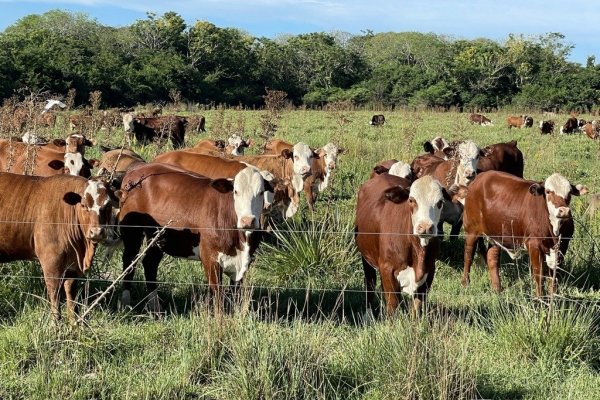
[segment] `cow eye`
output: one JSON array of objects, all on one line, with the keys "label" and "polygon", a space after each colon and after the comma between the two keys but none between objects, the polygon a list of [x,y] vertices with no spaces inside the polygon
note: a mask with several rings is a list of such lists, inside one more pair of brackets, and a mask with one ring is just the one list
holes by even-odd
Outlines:
[{"label": "cow eye", "polygon": [[410,202],[408,203],[414,204],[415,202],[414,198],[410,197],[409,197],[408,201]]},{"label": "cow eye", "polygon": [[298,156],[294,156],[294,159],[298,159]]},{"label": "cow eye", "polygon": [[238,191],[236,190],[234,190],[234,195],[238,195]]},{"label": "cow eye", "polygon": [[441,201],[438,201],[437,206],[437,208],[442,208],[443,204],[443,200],[439,200]]}]

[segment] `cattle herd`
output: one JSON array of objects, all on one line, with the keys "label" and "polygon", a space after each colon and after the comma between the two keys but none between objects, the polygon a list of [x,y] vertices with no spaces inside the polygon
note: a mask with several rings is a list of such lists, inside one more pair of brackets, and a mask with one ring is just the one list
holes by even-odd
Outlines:
[{"label": "cattle herd", "polygon": [[[320,192],[325,191],[337,166],[338,157],[346,151],[333,142],[316,148],[302,142],[294,144],[277,139],[269,140],[261,155],[245,155],[243,151],[253,145],[252,141],[235,135],[223,140],[202,140],[193,147],[185,148],[184,133],[189,121],[182,116],[143,116],[125,112],[121,120],[128,138],[143,144],[163,136],[170,138],[175,150],[160,154],[148,162],[131,149],[102,147],[103,154],[100,160],[85,159],[85,148],[97,145],[80,133],[71,133],[66,139],[45,142],[34,135],[0,140],[0,218],[3,222],[0,262],[38,259],[41,265],[54,318],[60,318],[60,297],[65,295],[68,315],[73,316],[77,282],[91,265],[99,243],[112,247],[123,246],[122,262],[125,270],[139,255],[144,238],[148,240],[164,230],[156,244],[144,250],[142,260],[151,307],[159,308],[156,289],[157,269],[164,254],[201,261],[214,300],[223,297],[222,275],[227,275],[235,287],[242,281],[265,234],[269,220],[290,218],[300,209],[300,192],[304,192],[309,209],[313,211]],[[451,224],[450,240],[455,240],[462,227],[465,232],[463,285],[467,285],[474,252],[478,251],[487,264],[493,290],[500,292],[499,258],[502,249],[514,258],[523,250],[528,252],[537,297],[556,290],[557,277],[575,227],[569,203],[572,197],[587,193],[585,186],[573,184],[557,172],[540,182],[523,178],[524,157],[515,140],[481,147],[470,140],[449,142],[440,136],[423,144],[424,152],[409,163],[398,160],[384,160],[374,166],[371,175],[358,190],[355,220],[355,240],[362,259],[369,308],[373,305],[378,270],[388,313],[394,313],[404,292],[413,299],[413,311],[418,313],[434,281],[436,259],[440,256],[444,222]],[[579,121],[573,115],[560,130],[562,134],[581,130],[595,140],[598,136],[598,122]],[[525,115],[507,118],[508,127],[533,127],[533,118]],[[133,269],[124,279],[121,303],[130,304]],[[470,121],[485,127],[493,122],[481,114],[471,114]],[[555,124],[551,121],[540,121],[541,133],[551,133]],[[374,115],[369,124],[381,127],[386,120],[383,115]],[[193,121],[192,130],[204,131],[204,116]],[[83,120],[71,117],[72,128]]]}]

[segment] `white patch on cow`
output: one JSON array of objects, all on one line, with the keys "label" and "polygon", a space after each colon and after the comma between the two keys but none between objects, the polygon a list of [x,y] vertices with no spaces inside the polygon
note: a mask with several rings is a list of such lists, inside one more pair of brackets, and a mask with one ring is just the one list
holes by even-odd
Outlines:
[{"label": "white patch on cow", "polygon": [[251,228],[258,229],[260,217],[264,207],[264,179],[259,170],[253,167],[247,167],[237,173],[234,179],[234,207],[237,218],[237,228],[244,228],[244,219],[249,218],[253,218]]},{"label": "white patch on cow", "polygon": [[299,198],[296,194],[295,199],[293,196],[291,199],[290,203],[286,209],[284,214],[286,218],[290,218],[294,216],[297,212],[299,208]]},{"label": "white patch on cow", "polygon": [[477,170],[477,165],[480,150],[476,144],[471,139],[459,144],[458,151],[459,165],[458,165],[454,184],[467,185],[471,182],[475,175]]},{"label": "white patch on cow", "polygon": [[555,249],[550,249],[550,253],[549,255],[545,255],[546,262],[549,268],[553,270],[555,270],[558,266],[558,251]]},{"label": "white patch on cow", "polygon": [[402,288],[402,292],[413,295],[420,286],[426,281],[428,275],[426,272],[423,277],[420,281],[416,282],[416,275],[414,270],[412,267],[408,267],[403,270],[398,272],[396,278],[399,284]]},{"label": "white patch on cow", "polygon": [[[554,192],[554,194],[563,198],[567,199],[571,191],[571,186],[568,180],[563,176],[557,173],[555,173],[546,179],[544,185],[545,189]],[[562,209],[563,213],[567,207],[555,207],[550,201],[546,200],[549,215],[549,219],[552,226],[554,235],[558,236],[561,224],[564,220],[559,218],[559,214]]]},{"label": "white patch on cow", "polygon": [[321,153],[325,154],[321,157],[324,157],[325,173],[323,179],[319,181],[317,187],[316,185],[317,192],[320,192],[327,188],[329,179],[331,176],[332,170],[337,167],[337,157],[339,152],[339,148],[335,144],[330,142],[323,147]]},{"label": "white patch on cow", "polygon": [[94,212],[98,215],[100,215],[100,210],[106,206],[110,200],[107,195],[101,205],[99,201],[100,193],[100,189],[106,189],[103,183],[98,181],[89,180],[86,188],[84,192],[84,197],[87,193],[92,197],[93,201],[93,206],[89,209]]},{"label": "white patch on cow", "polygon": [[292,178],[292,186],[296,192],[300,192],[303,190],[304,182],[304,181],[301,175],[294,174]]},{"label": "white patch on cow", "polygon": [[539,128],[542,129],[543,127],[544,121],[542,120],[540,120],[539,124]]},{"label": "white patch on cow", "polygon": [[127,132],[133,132],[134,128],[134,124],[133,123],[134,117],[133,113],[125,113],[127,114],[123,114],[122,118],[124,131]]},{"label": "white patch on cow", "polygon": [[250,255],[250,245],[245,241],[241,250],[236,249],[236,255],[232,256],[219,252],[217,256],[217,261],[220,265],[224,273],[229,276],[230,279],[235,282],[239,282],[243,277],[249,266],[252,261],[252,257]]},{"label": "white patch on cow", "polygon": [[481,124],[483,126],[493,126],[493,125],[492,121],[486,121]]},{"label": "white patch on cow", "polygon": [[199,246],[194,246],[192,249],[192,254],[186,257],[187,259],[196,260],[196,261],[199,260],[200,254]]},{"label": "white patch on cow", "polygon": [[22,137],[22,139],[23,143],[32,144],[40,144],[44,142],[37,134],[30,132],[26,132]]},{"label": "white patch on cow", "polygon": [[64,154],[64,165],[70,174],[68,175],[79,176],[84,165],[83,159],[83,155],[80,153],[74,153],[68,152]]},{"label": "white patch on cow", "polygon": [[306,176],[311,173],[311,164],[313,157],[313,152],[307,144],[301,142],[293,145],[293,166],[294,174],[301,177]]},{"label": "white patch on cow", "polygon": [[391,166],[388,173],[392,175],[407,179],[410,179],[411,173],[411,169],[410,165],[401,161],[398,161]]},{"label": "white patch on cow", "polygon": [[564,126],[561,126],[560,130],[560,134],[564,134]]},{"label": "white patch on cow", "polygon": [[[438,181],[431,176],[427,175],[418,179],[411,185],[409,195],[416,203],[416,209],[411,215],[413,227],[413,234],[418,236],[422,246],[426,246],[431,238],[437,235],[437,225],[440,219],[441,209],[438,205],[441,205],[443,200],[442,187]],[[431,233],[418,233],[419,226],[424,226],[431,230]]]},{"label": "white patch on cow", "polygon": [[243,145],[245,142],[242,137],[239,136],[235,134],[234,134],[228,138],[228,144],[227,148],[230,149],[229,152],[230,154],[235,156],[239,156],[244,154],[244,147]]}]

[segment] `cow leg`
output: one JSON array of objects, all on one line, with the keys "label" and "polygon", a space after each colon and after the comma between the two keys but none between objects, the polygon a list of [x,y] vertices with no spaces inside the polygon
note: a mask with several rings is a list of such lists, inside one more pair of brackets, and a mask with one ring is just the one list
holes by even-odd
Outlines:
[{"label": "cow leg", "polygon": [[314,206],[315,198],[313,190],[312,181],[310,178],[304,181],[304,191],[305,197],[307,201],[308,206],[311,212],[314,212]]},{"label": "cow leg", "polygon": [[221,265],[216,260],[216,254],[212,254],[209,248],[201,246],[201,261],[204,267],[205,275],[209,285],[211,302],[212,302],[216,311],[221,312],[223,308],[223,302],[222,271]]},{"label": "cow leg", "polygon": [[[124,270],[129,267],[140,251],[143,239],[143,229],[126,227],[122,226],[120,229],[122,234],[124,248],[122,258]],[[125,307],[130,305],[131,301],[131,280],[133,279],[135,272],[135,268],[132,268],[130,272],[126,274],[123,280],[123,289],[121,299],[121,306]],[[122,225],[131,224],[135,224],[128,221],[127,223],[121,222]]]},{"label": "cow leg", "polygon": [[386,300],[386,308],[388,316],[392,316],[396,310],[398,306],[399,302],[399,298],[401,290],[400,284],[394,275],[394,270],[390,267],[380,268],[381,281],[382,285],[382,289],[384,293],[384,297]]},{"label": "cow leg", "polygon": [[473,261],[473,257],[474,247],[478,240],[478,236],[472,233],[468,233],[465,238],[464,257],[464,265],[462,281],[462,285],[466,287],[470,282],[470,278],[469,278],[471,266]]},{"label": "cow leg", "polygon": [[67,271],[63,286],[65,291],[66,299],[67,315],[70,321],[74,322],[76,314],[76,303],[75,301],[77,293],[78,283],[78,279],[81,276],[73,271]]},{"label": "cow leg", "polygon": [[46,272],[44,267],[44,278],[46,286],[51,308],[51,313],[55,321],[59,321],[61,319],[60,306],[60,292],[62,288],[62,278],[59,274]]},{"label": "cow leg", "polygon": [[362,263],[364,272],[364,276],[366,296],[366,307],[368,313],[369,309],[372,313],[375,305],[374,303],[377,275],[377,270],[366,261],[363,256]]},{"label": "cow leg", "polygon": [[536,297],[541,297],[543,292],[543,284],[542,253],[538,247],[537,243],[531,243],[531,241],[528,245],[528,251],[530,259],[531,269],[532,276],[534,280],[536,288],[535,289]]},{"label": "cow leg", "polygon": [[164,253],[156,246],[152,246],[147,251],[142,261],[146,283],[148,298],[148,307],[150,312],[157,313],[161,311],[157,290],[157,276],[158,266],[163,257]]},{"label": "cow leg", "polygon": [[499,273],[500,247],[496,245],[492,245],[487,251],[486,260],[487,258],[488,271],[492,286],[493,290],[497,293],[501,293],[502,289]]},{"label": "cow leg", "polygon": [[450,240],[452,241],[457,240],[460,233],[460,231],[462,227],[462,218],[454,224],[452,226],[450,234]]},{"label": "cow leg", "polygon": [[437,228],[438,233],[438,237],[440,237],[443,241],[444,235],[444,221],[440,220],[438,223]]}]

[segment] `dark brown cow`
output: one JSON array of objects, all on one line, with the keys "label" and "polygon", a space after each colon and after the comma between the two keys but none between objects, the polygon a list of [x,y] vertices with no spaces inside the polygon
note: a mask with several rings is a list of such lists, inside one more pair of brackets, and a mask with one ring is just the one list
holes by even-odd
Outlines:
[{"label": "dark brown cow", "polygon": [[528,128],[533,126],[533,118],[529,116],[525,115],[520,115],[522,116],[509,116],[507,119],[507,124],[509,128],[509,129],[513,127],[520,128]]},{"label": "dark brown cow", "polygon": [[482,155],[479,159],[477,165],[477,173],[493,170],[506,172],[519,177],[523,177],[524,167],[524,159],[523,154],[517,146],[517,141],[514,140],[506,143],[500,143],[489,145],[482,149]]},{"label": "dark brown cow", "polygon": [[493,124],[491,120],[484,116],[480,114],[479,114],[474,113],[470,114],[469,119],[472,124],[477,124],[483,126],[493,126]]},{"label": "dark brown cow", "polygon": [[450,196],[438,181],[429,176],[422,177],[411,184],[407,180],[384,173],[376,176],[364,183],[359,189],[356,212],[355,233],[356,244],[362,257],[368,305],[372,309],[378,269],[380,274],[383,292],[387,305],[387,313],[392,314],[398,306],[400,293],[405,292],[413,298],[413,311],[418,312],[425,297],[432,284],[435,272],[435,260],[439,252],[439,241],[436,228],[440,217],[444,198],[450,200]]},{"label": "dark brown cow", "polygon": [[571,134],[575,132],[578,128],[578,119],[575,117],[571,116],[560,129],[560,134]]},{"label": "dark brown cow", "polygon": [[546,121],[540,121],[540,125],[539,126],[541,133],[542,134],[552,134],[554,131],[555,122],[553,120],[550,120]]},{"label": "dark brown cow", "polygon": [[73,316],[75,306],[76,282],[91,266],[97,244],[106,238],[106,228],[115,199],[111,191],[101,182],[66,175],[49,177],[33,177],[0,172],[0,218],[3,222],[0,232],[0,262],[9,262],[19,260],[39,260],[44,276],[52,313],[55,318],[60,318],[59,295],[65,290],[68,315]]},{"label": "dark brown cow", "polygon": [[378,127],[383,126],[385,122],[385,118],[383,114],[379,114],[377,115],[373,115],[370,122],[369,123],[370,125]]},{"label": "dark brown cow", "polygon": [[[268,185],[254,167],[247,167],[238,173],[232,182],[226,179],[214,180],[167,164],[151,163],[134,167],[125,174],[123,189],[118,193],[121,199],[119,217],[120,228],[124,244],[123,267],[128,267],[140,250],[144,236],[150,238],[162,227],[172,222],[158,244],[148,249],[142,261],[145,273],[147,288],[155,305],[157,269],[164,253],[177,257],[189,258],[202,261],[206,277],[213,294],[220,295],[222,274],[228,275],[232,283],[239,284],[248,268],[261,238],[258,222],[264,206],[264,192]],[[122,303],[127,306],[130,302],[130,281],[133,277],[133,271],[125,279],[123,286]]]},{"label": "dark brown cow", "polygon": [[485,254],[493,289],[498,292],[502,290],[499,274],[499,263],[500,249],[504,249],[514,260],[521,249],[528,249],[533,276],[536,286],[536,295],[541,296],[543,292],[543,276],[542,259],[544,255],[548,267],[557,272],[565,255],[574,230],[574,225],[569,205],[572,195],[576,196],[587,193],[586,187],[571,185],[568,180],[559,174],[553,174],[543,183],[526,180],[502,172],[490,171],[478,176],[469,187],[469,193],[465,201],[464,218],[465,239],[463,284],[468,285],[470,268],[472,263],[474,247],[479,237],[486,237],[491,241],[491,245]]},{"label": "dark brown cow", "polygon": [[164,116],[162,117],[137,117],[132,119],[134,135],[137,141],[142,144],[147,144],[157,139],[170,137],[171,142],[175,148],[184,147],[185,125],[185,121],[181,118],[174,116]]}]

